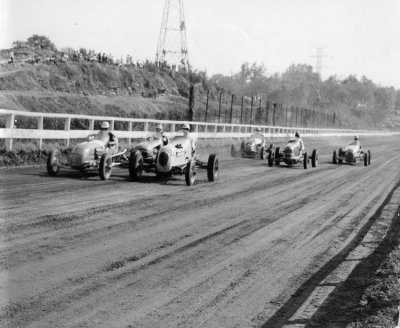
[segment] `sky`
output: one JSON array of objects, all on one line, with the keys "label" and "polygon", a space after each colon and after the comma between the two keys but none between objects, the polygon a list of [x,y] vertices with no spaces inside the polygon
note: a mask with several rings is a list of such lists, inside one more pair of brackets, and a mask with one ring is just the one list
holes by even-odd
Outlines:
[{"label": "sky", "polygon": [[[400,88],[400,0],[183,0],[185,16],[189,61],[194,69],[207,71],[208,77],[218,73],[226,75],[237,73],[244,62],[264,64],[268,74],[283,73],[291,64],[308,64],[316,67],[317,48],[323,48],[322,65],[322,78],[335,74],[340,80],[352,74],[360,78],[365,76],[381,86]],[[46,35],[60,49],[67,46],[77,49],[82,47],[112,54],[118,58],[130,54],[134,60],[155,60],[156,52],[165,0],[0,0],[0,49],[10,48],[13,41],[26,39],[33,34]]]}]

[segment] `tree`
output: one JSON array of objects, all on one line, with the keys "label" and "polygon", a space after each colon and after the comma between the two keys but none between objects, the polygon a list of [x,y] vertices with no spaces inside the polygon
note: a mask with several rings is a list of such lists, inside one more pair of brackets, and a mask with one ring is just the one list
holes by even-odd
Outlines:
[{"label": "tree", "polygon": [[53,44],[47,36],[39,35],[35,34],[33,35],[27,39],[27,44],[32,47],[38,49],[54,50],[55,52],[56,48],[54,44]]}]

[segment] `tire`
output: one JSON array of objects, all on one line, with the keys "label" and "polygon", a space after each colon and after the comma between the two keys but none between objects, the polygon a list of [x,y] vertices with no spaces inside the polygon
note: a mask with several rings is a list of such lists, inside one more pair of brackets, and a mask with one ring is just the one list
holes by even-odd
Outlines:
[{"label": "tire", "polygon": [[311,159],[312,167],[315,167],[313,168],[317,167],[318,163],[318,152],[315,148],[312,152],[312,153]]},{"label": "tire", "polygon": [[231,148],[231,156],[234,157],[236,156],[236,148],[232,143]]},{"label": "tire", "polygon": [[304,155],[303,163],[304,169],[307,169],[308,167],[308,160],[309,160],[307,152],[305,152]]},{"label": "tire", "polygon": [[335,149],[333,152],[332,162],[333,164],[337,164],[337,154]]},{"label": "tire", "polygon": [[136,150],[130,154],[129,161],[129,173],[130,177],[134,180],[136,180],[142,176],[143,168],[143,157],[140,151]]},{"label": "tire", "polygon": [[47,157],[47,161],[46,164],[48,174],[51,176],[55,176],[58,172],[60,167],[60,154],[58,150],[52,150],[48,153]]},{"label": "tire", "polygon": [[280,147],[276,147],[275,156],[275,163],[278,167],[280,164],[280,158],[281,156],[280,151]]},{"label": "tire", "polygon": [[372,164],[371,163],[371,152],[372,151],[368,150],[368,165]]},{"label": "tire", "polygon": [[107,180],[110,178],[112,170],[112,160],[111,155],[107,154],[109,153],[103,153],[100,159],[99,172],[99,173],[101,180]]},{"label": "tire", "polygon": [[191,186],[194,184],[196,176],[196,172],[194,171],[195,165],[195,164],[194,160],[189,160],[186,167],[185,172],[185,179],[186,185]]},{"label": "tire", "polygon": [[263,160],[264,160],[266,156],[265,155],[265,148],[263,147],[261,147],[260,154],[260,159]]},{"label": "tire", "polygon": [[216,179],[217,181],[219,170],[219,162],[218,158],[216,154],[211,154],[208,159],[207,169],[207,173],[208,181],[210,182],[214,182]]},{"label": "tire", "polygon": [[367,166],[368,164],[368,154],[366,153],[364,153],[364,166]]},{"label": "tire", "polygon": [[[338,155],[340,157],[344,156],[343,155],[343,151],[342,148],[339,148]],[[342,164],[343,161],[342,158],[338,158],[338,163],[341,164]]]},{"label": "tire", "polygon": [[268,166],[271,167],[274,165],[275,155],[272,149],[271,149],[268,154]]}]

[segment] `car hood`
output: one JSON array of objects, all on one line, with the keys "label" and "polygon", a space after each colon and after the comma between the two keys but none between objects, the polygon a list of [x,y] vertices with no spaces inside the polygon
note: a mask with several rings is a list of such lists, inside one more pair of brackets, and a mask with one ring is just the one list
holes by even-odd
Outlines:
[{"label": "car hood", "polygon": [[161,139],[153,139],[149,141],[145,141],[134,146],[133,149],[136,150],[151,152],[153,149],[159,146],[161,146],[162,142]]},{"label": "car hood", "polygon": [[82,154],[92,151],[90,150],[99,149],[103,150],[105,149],[105,145],[103,141],[101,140],[93,140],[91,141],[83,142],[77,145],[72,151],[72,153],[77,153]]}]

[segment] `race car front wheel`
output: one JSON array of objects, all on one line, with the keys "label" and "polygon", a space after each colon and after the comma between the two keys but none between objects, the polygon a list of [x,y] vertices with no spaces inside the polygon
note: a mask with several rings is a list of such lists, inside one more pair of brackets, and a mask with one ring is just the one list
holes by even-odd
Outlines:
[{"label": "race car front wheel", "polygon": [[143,157],[140,151],[136,150],[130,154],[129,161],[129,174],[132,179],[137,179],[142,176],[143,166]]},{"label": "race car front wheel", "polygon": [[47,167],[47,171],[49,175],[54,176],[58,173],[60,166],[60,154],[58,150],[52,150],[48,153],[46,165]]},{"label": "race car front wheel", "polygon": [[216,154],[211,154],[209,157],[207,167],[207,171],[208,181],[211,182],[215,181],[217,179],[219,170],[219,163],[218,158]]},{"label": "race car front wheel", "polygon": [[107,180],[110,178],[112,170],[112,156],[107,153],[105,153],[101,156],[99,168],[99,173],[101,180]]},{"label": "race car front wheel", "polygon": [[194,160],[190,160],[187,164],[185,171],[185,181],[188,186],[192,186],[194,184],[196,176],[195,167],[195,162]]}]

